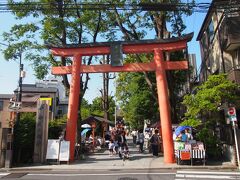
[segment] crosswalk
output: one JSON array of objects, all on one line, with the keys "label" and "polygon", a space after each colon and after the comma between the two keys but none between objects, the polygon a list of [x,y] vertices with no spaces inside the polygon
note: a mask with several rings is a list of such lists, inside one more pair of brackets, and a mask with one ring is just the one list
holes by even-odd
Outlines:
[{"label": "crosswalk", "polygon": [[192,171],[188,170],[190,171],[177,171],[176,175],[175,176],[175,180],[209,180],[216,179],[220,180],[223,179],[232,180],[230,179],[236,180],[240,180],[240,172],[226,172],[218,171],[220,172],[214,171]]},{"label": "crosswalk", "polygon": [[10,174],[11,173],[7,173],[1,172],[0,174],[0,178],[1,178]]}]

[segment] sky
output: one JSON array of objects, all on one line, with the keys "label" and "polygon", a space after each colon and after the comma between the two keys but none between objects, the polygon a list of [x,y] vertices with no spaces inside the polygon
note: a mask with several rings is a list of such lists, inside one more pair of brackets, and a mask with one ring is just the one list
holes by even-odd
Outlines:
[{"label": "sky", "polygon": [[[19,61],[6,61],[3,56],[2,52],[0,52],[0,94],[12,94],[15,89],[16,89],[18,85],[19,71]],[[190,54],[196,54],[197,62],[198,67],[201,61],[199,43],[195,40],[198,34],[206,13],[194,13],[193,15],[184,19],[184,23],[186,24],[187,28],[184,33],[194,32],[194,36],[191,42],[188,43],[188,50]],[[102,74],[90,74],[90,79],[89,86],[84,98],[88,100],[91,103],[94,98],[101,95],[99,91],[102,87]],[[4,43],[2,39],[2,32],[8,32],[12,26],[18,22],[10,13],[0,13],[1,18],[0,19],[0,43]],[[33,70],[28,62],[24,61],[24,56],[22,62],[24,65],[24,71],[26,72],[26,76],[23,80],[23,84],[33,84],[37,81],[34,75]],[[111,95],[114,95],[115,91],[114,81],[112,79],[110,83],[111,84],[110,91]],[[210,0],[197,0],[196,3],[203,2],[210,2]],[[4,48],[4,46],[0,45],[0,49]]]}]

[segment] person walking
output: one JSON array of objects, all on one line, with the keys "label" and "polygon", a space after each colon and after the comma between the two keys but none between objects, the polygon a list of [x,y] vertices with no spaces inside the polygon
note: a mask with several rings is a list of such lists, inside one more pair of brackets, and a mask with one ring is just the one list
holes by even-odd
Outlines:
[{"label": "person walking", "polygon": [[188,142],[190,140],[193,140],[193,137],[191,133],[190,132],[189,128],[186,128],[185,130],[185,134],[187,135]]},{"label": "person walking", "polygon": [[154,131],[154,134],[151,136],[150,141],[152,149],[152,153],[154,157],[157,157],[158,155],[158,148],[160,140],[158,133],[158,131],[156,128]]},{"label": "person walking", "polygon": [[136,144],[137,134],[137,132],[134,128],[132,132],[131,133],[131,134],[133,138],[133,144]]},{"label": "person walking", "polygon": [[187,142],[188,141],[188,137],[185,133],[185,130],[184,130],[182,131],[181,132],[181,141],[183,142]]},{"label": "person walking", "polygon": [[138,136],[137,140],[139,145],[139,152],[143,153],[144,152],[143,147],[144,141],[144,137],[143,130],[142,129],[138,131]]},{"label": "person walking", "polygon": [[124,149],[124,148],[127,144],[127,141],[125,135],[125,131],[119,131],[118,141],[119,151],[119,156],[122,160],[122,153]]},{"label": "person walking", "polygon": [[112,156],[114,152],[113,150],[115,145],[113,140],[111,139],[108,145],[109,147],[109,155]]}]

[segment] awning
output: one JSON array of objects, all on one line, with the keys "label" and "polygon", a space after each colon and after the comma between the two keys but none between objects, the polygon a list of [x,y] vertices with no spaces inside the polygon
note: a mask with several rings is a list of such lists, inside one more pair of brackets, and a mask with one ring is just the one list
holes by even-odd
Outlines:
[{"label": "awning", "polygon": [[88,132],[88,131],[92,129],[85,129],[81,132],[81,136],[82,136]]},{"label": "awning", "polygon": [[192,129],[192,127],[190,126],[178,126],[175,130],[175,132],[174,133],[178,136],[181,132],[182,131],[186,129]]},{"label": "awning", "polygon": [[89,116],[89,117],[83,120],[82,120],[81,124],[92,124],[94,122],[106,123],[110,125],[111,126],[115,126],[115,123],[111,121],[101,117],[95,116]]},{"label": "awning", "polygon": [[91,128],[91,125],[87,124],[83,124],[82,126],[81,124],[81,128]]}]

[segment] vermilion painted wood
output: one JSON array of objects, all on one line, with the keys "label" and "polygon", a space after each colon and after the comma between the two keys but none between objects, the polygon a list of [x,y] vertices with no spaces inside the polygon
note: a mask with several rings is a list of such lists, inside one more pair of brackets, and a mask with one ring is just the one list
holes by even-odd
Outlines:
[{"label": "vermilion painted wood", "polygon": [[154,52],[154,60],[156,67],[156,78],[157,86],[158,98],[160,114],[160,119],[162,134],[163,144],[164,158],[164,162],[167,163],[174,163],[175,160],[174,155],[174,150],[172,134],[172,128],[170,111],[170,107],[168,89],[166,74],[164,62],[163,53],[161,50],[157,49]]},{"label": "vermilion painted wood", "polygon": [[[124,66],[114,67],[110,65],[82,65],[80,68],[80,72],[83,73],[97,73],[116,72],[136,72],[151,71],[155,71],[156,69],[154,61],[149,63],[138,63],[124,64]],[[188,62],[186,61],[170,61],[166,62],[163,62],[166,70],[180,70],[187,69],[188,67]],[[52,74],[56,75],[71,74],[72,66],[65,66],[61,67],[52,67]]]},{"label": "vermilion painted wood", "polygon": [[80,76],[81,58],[82,58],[81,55],[75,55],[73,59],[72,74],[71,82],[70,87],[69,101],[68,108],[68,115],[66,129],[66,140],[70,141],[70,161],[73,161],[74,159],[75,145],[77,126],[78,112],[79,103],[80,85]]},{"label": "vermilion painted wood", "polygon": [[[164,51],[173,51],[180,50],[186,48],[187,39],[183,41],[168,43],[162,43],[162,42],[150,44],[133,44],[127,45],[129,44],[124,44],[122,45],[123,53],[125,54],[129,54],[148,53],[152,53],[155,48],[157,48]],[[57,48],[55,47],[51,48],[51,50],[52,54],[56,56],[65,56],[63,57],[73,56],[76,54],[80,54],[84,56],[105,55],[110,54],[110,46],[96,46],[92,47],[85,47],[65,48]]]},{"label": "vermilion painted wood", "polygon": [[66,57],[70,56],[74,57],[72,66],[60,67],[52,67],[52,74],[72,74],[72,78],[71,82],[69,102],[68,113],[68,117],[66,133],[66,140],[70,140],[70,160],[73,161],[74,159],[74,149],[76,137],[76,133],[78,113],[78,108],[80,89],[80,73],[92,73],[115,72],[131,72],[152,71],[156,72],[157,87],[159,102],[159,107],[160,111],[162,132],[164,152],[164,161],[167,163],[175,163],[174,156],[171,123],[170,111],[170,107],[168,97],[168,90],[167,85],[166,74],[165,70],[187,69],[188,65],[187,61],[170,61],[166,62],[163,58],[163,51],[175,51],[180,50],[186,48],[187,41],[188,41],[192,38],[192,34],[191,37],[181,39],[180,37],[178,41],[171,41],[153,43],[141,44],[137,43],[137,44],[132,43],[128,44],[122,44],[123,53],[127,54],[148,53],[154,53],[154,61],[149,63],[133,63],[118,67],[113,67],[109,65],[81,65],[82,56],[105,55],[110,53],[110,45],[102,46],[91,46],[68,48],[58,48],[52,47],[51,50],[53,55]]}]

